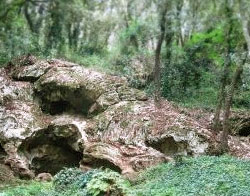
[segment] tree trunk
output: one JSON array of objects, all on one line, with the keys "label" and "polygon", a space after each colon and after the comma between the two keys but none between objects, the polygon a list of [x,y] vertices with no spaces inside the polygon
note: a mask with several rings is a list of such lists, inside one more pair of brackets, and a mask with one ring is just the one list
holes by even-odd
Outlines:
[{"label": "tree trunk", "polygon": [[29,27],[31,31],[31,32],[36,33],[33,22],[28,12],[28,8],[29,2],[27,2],[24,6],[24,14],[27,21]]},{"label": "tree trunk", "polygon": [[176,17],[177,21],[177,26],[178,30],[177,35],[177,44],[178,42],[181,47],[185,46],[184,45],[184,41],[182,33],[182,29],[181,14],[184,2],[183,0],[177,0],[176,4],[177,3],[176,9],[177,13]]},{"label": "tree trunk", "polygon": [[[221,152],[224,153],[228,151],[229,149],[228,143],[229,129],[229,119],[232,102],[235,90],[238,82],[243,71],[243,66],[245,63],[247,59],[248,55],[247,54],[241,65],[238,66],[234,74],[231,82],[230,87],[226,96],[225,101],[224,111],[223,118],[223,131],[221,137]],[[229,30],[227,36],[228,50],[228,54],[230,54],[231,48],[232,48],[230,34],[231,36],[232,30],[232,10],[229,6],[228,4],[228,0],[226,0],[226,14],[228,19],[229,25]],[[231,58],[229,58],[230,62],[231,64]]]},{"label": "tree trunk", "polygon": [[223,132],[221,138],[221,148],[222,152],[227,152],[228,150],[228,144],[229,126],[229,121],[230,111],[232,104],[232,102],[235,90],[238,82],[243,71],[243,65],[239,65],[241,66],[238,66],[234,74],[230,87],[229,91],[225,100],[225,107],[223,119]]},{"label": "tree trunk", "polygon": [[213,122],[213,129],[215,132],[219,132],[220,126],[220,117],[223,104],[225,100],[225,90],[227,83],[229,72],[229,68],[231,63],[230,62],[230,54],[227,52],[228,53],[226,57],[225,58],[224,68],[223,73],[221,79],[221,83],[220,88],[217,99],[218,101],[216,108],[215,115]]},{"label": "tree trunk", "polygon": [[166,32],[165,40],[166,44],[165,43],[166,47],[166,54],[167,64],[170,64],[171,60],[172,53],[171,48],[171,46],[174,34],[173,33],[172,26],[172,22],[171,18],[168,18],[166,24],[167,27]]},{"label": "tree trunk", "polygon": [[226,44],[227,44],[225,60],[223,74],[222,73],[221,84],[220,89],[218,95],[218,103],[216,109],[215,116],[213,122],[213,128],[215,132],[219,132],[220,122],[220,116],[223,104],[225,101],[225,91],[228,79],[230,67],[231,65],[231,58],[230,56],[232,48],[231,41],[231,36],[233,28],[232,25],[232,11],[230,7],[229,8],[228,0],[225,0],[225,12],[228,22],[227,20],[228,29],[226,33]]},{"label": "tree trunk", "polygon": [[161,75],[160,58],[162,44],[164,40],[165,34],[166,12],[167,14],[167,1],[164,1],[165,5],[163,5],[163,9],[161,10],[159,23],[160,27],[160,34],[158,38],[157,45],[155,52],[155,65],[154,72],[155,90],[155,102],[157,107],[159,106],[161,93]]}]

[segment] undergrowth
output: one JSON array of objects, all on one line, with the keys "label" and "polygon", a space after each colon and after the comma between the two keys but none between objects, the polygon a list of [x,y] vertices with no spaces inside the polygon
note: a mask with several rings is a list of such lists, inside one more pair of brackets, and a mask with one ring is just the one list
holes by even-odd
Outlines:
[{"label": "undergrowth", "polygon": [[103,170],[96,169],[87,172],[83,172],[78,169],[73,168],[69,169],[64,169],[55,176],[53,182],[46,183],[33,181],[17,186],[10,186],[5,188],[2,192],[0,190],[0,196],[102,196],[106,195],[115,196],[246,196],[250,195],[249,187],[250,181],[250,162],[227,156],[216,157],[212,156],[204,156],[196,158],[181,158],[178,162],[163,164],[150,168],[139,175],[132,185],[129,181],[125,179],[119,174],[109,169]]},{"label": "undergrowth", "polygon": [[146,196],[196,196],[245,196],[250,195],[249,187],[250,181],[250,161],[239,160],[228,156],[217,157],[207,156],[197,158],[187,158],[177,164],[169,163],[171,164],[163,164],[156,167],[152,168],[141,174],[137,180],[137,184],[133,188],[131,195]]}]

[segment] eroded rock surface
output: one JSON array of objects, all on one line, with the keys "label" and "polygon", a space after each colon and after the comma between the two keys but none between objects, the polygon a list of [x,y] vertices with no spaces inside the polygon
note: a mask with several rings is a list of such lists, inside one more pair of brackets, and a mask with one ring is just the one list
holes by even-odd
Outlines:
[{"label": "eroded rock surface", "polygon": [[64,167],[72,167],[79,166],[83,169],[101,167],[108,167],[124,174],[132,174],[155,164],[172,160],[174,155],[190,155],[195,156],[206,153],[213,145],[213,134],[205,127],[200,125],[199,122],[181,112],[166,101],[162,102],[160,109],[155,107],[154,102],[148,98],[143,92],[129,87],[126,79],[108,75],[91,70],[79,65],[60,60],[53,60],[47,61],[39,60],[29,55],[18,61],[11,62],[8,67],[0,69],[0,161],[7,165],[18,175],[25,178],[33,178],[40,173],[49,173],[54,174]]},{"label": "eroded rock surface", "polygon": [[51,174],[49,173],[41,173],[36,176],[36,180],[39,181],[48,182],[53,180],[53,178]]}]

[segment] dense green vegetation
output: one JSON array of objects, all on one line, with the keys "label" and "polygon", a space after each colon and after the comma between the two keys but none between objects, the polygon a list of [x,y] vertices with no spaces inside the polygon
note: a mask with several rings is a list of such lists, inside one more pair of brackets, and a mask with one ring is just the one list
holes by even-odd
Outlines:
[{"label": "dense green vegetation", "polygon": [[[178,0],[172,1],[162,0],[158,1],[148,0],[144,1],[136,0],[109,0],[105,1],[91,0],[75,0],[71,1],[65,0],[2,0],[0,11],[0,64],[3,65],[14,57],[29,53],[45,58],[63,58],[87,66],[128,77],[132,86],[145,88],[150,95],[154,90],[154,84],[152,80],[152,76],[148,78],[146,85],[140,86],[136,78],[130,78],[134,69],[130,69],[135,59],[147,59],[142,63],[149,62],[154,65],[155,49],[160,32],[158,20],[166,4],[165,31],[161,53],[161,91],[163,96],[170,100],[180,103],[185,106],[214,108],[217,102],[217,93],[220,87],[221,77],[227,56],[227,37],[230,37],[232,50],[230,50],[231,62],[227,83],[229,86],[233,72],[240,63],[244,53],[248,52],[243,46],[250,43],[244,24],[248,23],[250,4],[247,0],[235,1],[228,1]],[[250,99],[249,66],[246,65],[233,101],[234,107],[246,109],[250,107]],[[227,3],[232,11],[230,17],[226,14],[225,7]],[[232,28],[229,36],[227,29]]]},{"label": "dense green vegetation", "polygon": [[205,157],[193,158],[188,158],[174,164],[163,164],[149,170],[142,174],[137,183],[133,188],[135,195],[139,195],[176,196],[184,195],[189,196],[205,195],[204,196],[220,195],[220,196],[224,195],[241,196],[250,194],[248,186],[250,182],[249,174],[250,170],[250,162],[246,161],[238,160],[234,158],[226,156],[220,157],[215,157],[203,156]]},{"label": "dense green vegetation", "polygon": [[38,195],[44,191],[46,191],[51,188],[52,184],[50,183],[42,183],[34,181],[29,182],[29,181],[27,182],[23,182],[23,185],[20,181],[19,185],[8,185],[4,190],[0,190],[0,195],[3,196],[17,196],[15,195],[25,196]]},{"label": "dense green vegetation", "polygon": [[0,193],[1,196],[17,196],[15,195],[24,196],[32,196],[30,195],[39,196],[98,196],[103,195],[106,193],[124,195],[128,194],[130,189],[130,185],[129,181],[124,179],[121,175],[111,170],[92,170],[85,173],[75,168],[69,168],[61,171],[55,176],[52,183],[48,183],[32,181],[27,185],[26,181],[24,185],[13,187],[14,186],[5,187],[7,188]]},{"label": "dense green vegetation", "polygon": [[250,171],[250,162],[226,156],[218,157],[205,156],[197,158],[184,158],[175,163],[162,164],[152,168],[140,174],[136,180],[130,183],[128,180],[126,180],[117,173],[110,170],[94,170],[84,173],[77,169],[65,169],[58,173],[52,183],[41,183],[33,181],[28,185],[24,185],[6,188],[0,195],[3,196],[35,196],[80,196],[89,195],[100,196],[109,193],[110,195],[153,196],[180,196],[185,195],[190,196],[207,195],[205,196],[220,195],[246,196],[249,195]]}]

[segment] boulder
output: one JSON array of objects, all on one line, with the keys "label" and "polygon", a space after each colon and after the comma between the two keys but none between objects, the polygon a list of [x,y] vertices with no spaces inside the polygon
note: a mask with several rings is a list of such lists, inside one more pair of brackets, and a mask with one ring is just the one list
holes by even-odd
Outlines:
[{"label": "boulder", "polygon": [[11,168],[5,165],[0,163],[0,187],[1,189],[1,185],[4,183],[6,183],[13,182],[15,179],[13,171],[10,169]]},{"label": "boulder", "polygon": [[37,175],[36,178],[37,181],[48,182],[52,181],[53,179],[52,175],[49,173],[41,173]]}]

